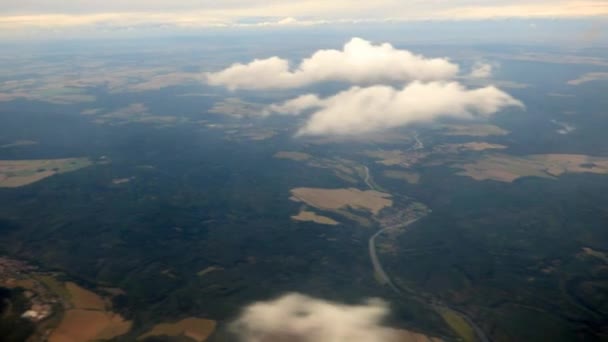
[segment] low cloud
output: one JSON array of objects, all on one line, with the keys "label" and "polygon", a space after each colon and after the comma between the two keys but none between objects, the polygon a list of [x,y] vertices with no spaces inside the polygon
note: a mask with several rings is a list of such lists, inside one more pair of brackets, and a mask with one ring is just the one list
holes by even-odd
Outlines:
[{"label": "low cloud", "polygon": [[472,19],[521,18],[564,18],[597,17],[603,16],[608,14],[608,3],[602,0],[583,0],[545,1],[541,0],[537,1],[519,1],[513,4],[514,0],[508,1],[497,1],[494,3],[483,4],[483,1],[470,2],[469,6],[463,4],[440,12],[439,16],[445,18]]},{"label": "low cloud", "polygon": [[312,94],[304,95],[280,104],[270,105],[269,112],[273,113],[299,115],[311,113],[307,123],[299,130],[298,135],[353,135],[378,131],[414,123],[430,122],[441,117],[450,117],[462,119],[472,119],[478,117],[487,117],[506,107],[524,107],[522,103],[494,86],[489,86],[476,89],[469,89],[456,82],[435,82],[425,83],[416,81],[400,89],[387,86],[353,87],[328,98],[321,98]]},{"label": "low cloud", "polygon": [[207,74],[207,79],[209,84],[227,87],[231,89],[256,89],[291,88],[300,87],[323,81],[341,81],[357,84],[377,82],[402,82],[414,80],[427,81],[450,79],[458,73],[459,66],[444,58],[427,58],[423,56],[414,54],[410,51],[397,49],[387,43],[375,45],[368,41],[358,38],[354,38],[345,44],[342,50],[320,50],[302,61],[295,69],[291,69],[289,61],[276,56],[265,59],[257,59],[247,64],[235,64],[221,71]]},{"label": "low cloud", "polygon": [[348,305],[325,301],[298,294],[289,294],[274,300],[255,303],[245,308],[241,315],[232,325],[233,332],[237,334],[242,342],[283,341],[298,342],[317,342],[321,341],[344,342],[379,342],[396,341],[398,336],[395,330],[382,326],[382,321],[389,313],[389,309],[386,303],[380,300],[370,300],[360,305]]},{"label": "low cloud", "polygon": [[12,37],[17,33],[26,34],[33,30],[40,34],[47,34],[57,29],[67,32],[81,32],[84,27],[95,33],[100,29],[138,28],[144,30],[157,26],[184,29],[195,27],[242,27],[242,19],[254,19],[250,27],[267,26],[254,24],[267,22],[269,13],[274,17],[306,18],[309,24],[329,24],[349,22],[404,22],[434,20],[450,21],[457,20],[483,20],[499,18],[582,18],[608,16],[608,2],[601,0],[489,0],[414,1],[392,0],[361,1],[343,0],[324,1],[320,0],[284,0],[280,1],[244,0],[213,1],[209,0],[183,0],[179,1],[151,0],[60,1],[55,0],[3,0],[0,9],[0,29],[0,36]]},{"label": "low cloud", "polygon": [[493,67],[491,64],[485,63],[476,63],[473,67],[473,68],[469,76],[472,78],[482,79],[489,78],[492,76],[493,71]]},{"label": "low cloud", "polygon": [[245,27],[243,28],[252,27],[284,27],[291,26],[295,27],[310,26],[328,24],[331,22],[324,20],[300,20],[296,18],[292,17],[286,17],[279,20],[248,23],[241,23],[233,24],[233,26],[238,27]]}]

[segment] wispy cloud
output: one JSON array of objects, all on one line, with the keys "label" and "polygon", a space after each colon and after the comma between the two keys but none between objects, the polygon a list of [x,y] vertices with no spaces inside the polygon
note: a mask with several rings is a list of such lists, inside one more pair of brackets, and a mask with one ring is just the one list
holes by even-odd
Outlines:
[{"label": "wispy cloud", "polygon": [[583,17],[604,16],[608,15],[608,2],[603,0],[586,0],[581,1],[532,1],[511,3],[513,1],[496,1],[490,4],[469,6],[465,5],[456,7],[442,11],[440,16],[445,18],[466,19],[516,18],[570,18]]},{"label": "wispy cloud", "polygon": [[[464,0],[442,1],[394,0],[379,0],[371,2],[342,0],[327,1],[315,0],[294,0],[272,1],[250,0],[203,1],[135,0],[131,1],[109,0],[96,2],[43,0],[4,0],[0,9],[0,28],[17,30],[59,28],[92,27],[100,25],[106,27],[143,27],[158,26],[180,28],[205,27],[257,27],[280,26],[325,25],[335,23],[344,23],[428,20],[458,20],[504,18],[570,18],[608,16],[608,2],[604,0],[491,0],[483,2]],[[247,24],[243,24],[243,19],[257,18]]]}]

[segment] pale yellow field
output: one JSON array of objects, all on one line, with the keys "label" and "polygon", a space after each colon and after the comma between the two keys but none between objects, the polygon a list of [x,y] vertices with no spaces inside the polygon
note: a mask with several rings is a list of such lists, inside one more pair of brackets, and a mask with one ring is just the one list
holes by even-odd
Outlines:
[{"label": "pale yellow field", "polygon": [[297,161],[302,161],[307,160],[312,158],[312,156],[308,154],[300,152],[299,152],[280,151],[273,156],[276,158],[283,159],[287,159]]},{"label": "pale yellow field", "polygon": [[309,211],[302,210],[299,214],[291,217],[293,219],[299,221],[305,221],[314,222],[319,224],[332,225],[336,225],[340,224],[336,221],[328,217],[316,214],[316,213]]},{"label": "pale yellow field", "polygon": [[125,334],[132,328],[132,322],[124,319],[123,317],[108,310],[102,297],[91,291],[85,289],[72,282],[68,282],[64,285],[69,295],[70,309],[66,310],[58,327],[53,330],[49,338],[49,342],[80,342],[106,340]]},{"label": "pale yellow field", "polygon": [[292,198],[305,203],[313,207],[324,210],[333,210],[350,207],[350,208],[367,210],[377,215],[383,208],[392,206],[393,202],[389,199],[392,195],[371,190],[363,191],[354,188],[342,189],[301,188],[296,188],[291,190]]},{"label": "pale yellow field", "polygon": [[68,158],[64,159],[36,160],[0,160],[0,187],[4,187],[11,188],[24,186],[54,175],[74,171],[92,165],[92,162],[86,158]]},{"label": "pale yellow field", "polygon": [[206,341],[211,334],[215,331],[217,325],[216,321],[191,317],[174,323],[163,323],[156,325],[148,332],[138,337],[138,341],[152,336],[185,336],[197,342],[201,342]]},{"label": "pale yellow field", "polygon": [[49,342],[80,342],[104,340],[110,339],[127,333],[131,328],[132,322],[126,321],[119,315],[110,312],[79,309],[72,309],[66,311],[60,325],[54,330],[49,338]]},{"label": "pale yellow field", "polygon": [[398,179],[404,180],[411,184],[418,184],[420,180],[420,174],[413,172],[409,172],[392,170],[388,170],[383,172],[384,176],[389,178]]},{"label": "pale yellow field", "polygon": [[524,157],[520,157],[505,155],[488,155],[475,162],[456,166],[456,167],[465,170],[459,173],[459,174],[468,176],[476,180],[494,180],[506,182],[511,182],[519,178],[529,176],[534,176],[548,178],[552,178],[565,173],[582,173],[587,172],[601,174],[608,174],[608,158],[600,158],[583,155],[565,154],[547,154],[545,155],[532,155]]}]

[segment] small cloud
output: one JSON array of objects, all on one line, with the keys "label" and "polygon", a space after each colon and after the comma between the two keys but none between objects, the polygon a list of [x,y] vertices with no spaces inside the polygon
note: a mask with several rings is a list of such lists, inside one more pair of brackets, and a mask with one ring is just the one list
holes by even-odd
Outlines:
[{"label": "small cloud", "polygon": [[459,66],[444,58],[427,58],[423,56],[414,54],[410,51],[397,49],[387,43],[375,45],[370,42],[360,38],[354,38],[345,44],[342,50],[320,50],[302,61],[295,69],[291,69],[288,61],[277,56],[265,59],[257,59],[247,64],[235,64],[223,70],[207,74],[207,80],[209,84],[227,87],[231,89],[256,89],[291,88],[306,86],[314,83],[326,81],[339,81],[357,84],[376,82],[393,82],[417,80],[428,81],[450,79],[458,73]]},{"label": "small cloud", "polygon": [[292,17],[287,17],[277,22],[277,24],[282,25],[287,25],[294,24],[298,22],[298,20]]},{"label": "small cloud", "polygon": [[462,119],[470,119],[489,116],[506,107],[524,107],[522,103],[494,86],[489,86],[476,89],[469,89],[456,82],[438,82],[424,83],[416,81],[400,89],[388,86],[354,87],[327,98],[321,98],[312,94],[304,95],[280,104],[270,105],[269,112],[298,115],[311,113],[305,125],[299,131],[298,135],[352,135],[380,131],[417,122],[431,122],[441,117],[450,117]]},{"label": "small cloud", "polygon": [[294,293],[286,295],[274,300],[257,302],[246,307],[239,318],[231,325],[231,330],[244,342],[280,341],[313,342],[331,341],[336,342],[396,342],[398,337],[395,330],[383,326],[382,321],[389,313],[388,305],[384,301],[377,299],[372,299],[360,305],[349,305],[321,300]]},{"label": "small cloud", "polygon": [[560,128],[555,131],[559,134],[566,135],[576,130],[576,127],[570,124],[563,122],[562,122],[555,120],[551,120],[551,122],[560,127]]},{"label": "small cloud", "polygon": [[491,64],[485,63],[475,63],[469,76],[472,78],[481,79],[490,78],[492,75],[493,71],[493,67]]},{"label": "small cloud", "polygon": [[264,27],[287,26],[307,26],[316,24],[310,21],[300,21],[293,17],[286,17],[279,20],[270,20],[251,22],[239,23],[235,23],[231,26],[247,28],[256,27]]}]

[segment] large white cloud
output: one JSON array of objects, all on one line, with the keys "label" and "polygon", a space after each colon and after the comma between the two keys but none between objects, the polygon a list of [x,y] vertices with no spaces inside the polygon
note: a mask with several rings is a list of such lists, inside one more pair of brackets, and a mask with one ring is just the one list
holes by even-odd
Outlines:
[{"label": "large white cloud", "polygon": [[383,342],[396,341],[397,336],[394,330],[381,326],[382,321],[389,313],[388,305],[380,300],[371,300],[361,305],[347,305],[320,300],[298,294],[289,294],[274,300],[255,303],[245,308],[241,315],[232,325],[233,331],[245,342],[280,341],[309,342]]},{"label": "large white cloud", "polygon": [[387,86],[355,87],[324,99],[311,94],[301,96],[283,103],[270,106],[269,112],[299,115],[312,111],[306,123],[299,131],[299,135],[351,135],[378,131],[417,122],[429,122],[441,117],[451,117],[465,119],[488,116],[508,106],[523,107],[522,103],[494,86],[489,86],[476,89],[469,89],[456,82],[436,82],[424,83],[416,81],[400,89]]},{"label": "large white cloud", "polygon": [[379,45],[374,45],[370,42],[359,38],[354,38],[345,44],[342,50],[320,50],[304,60],[294,70],[290,69],[289,61],[278,57],[272,57],[267,59],[255,60],[248,64],[235,64],[225,70],[207,74],[207,79],[210,84],[225,86],[232,89],[242,88],[249,89],[291,88],[305,86],[316,82],[329,81],[344,81],[358,84],[376,82],[386,82],[420,80],[425,81],[449,79],[458,74],[459,66],[444,58],[427,58],[412,53],[406,50],[400,50],[387,43]]}]

